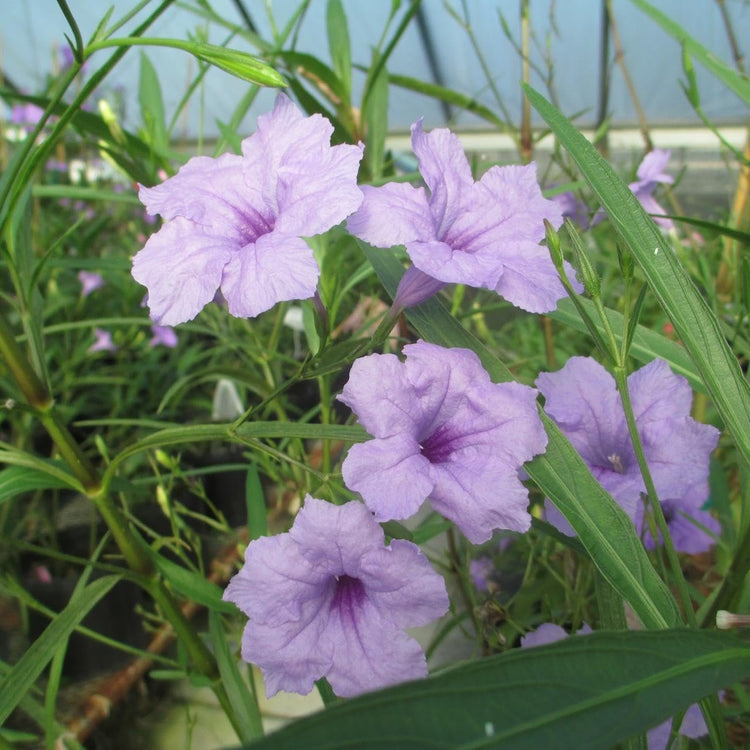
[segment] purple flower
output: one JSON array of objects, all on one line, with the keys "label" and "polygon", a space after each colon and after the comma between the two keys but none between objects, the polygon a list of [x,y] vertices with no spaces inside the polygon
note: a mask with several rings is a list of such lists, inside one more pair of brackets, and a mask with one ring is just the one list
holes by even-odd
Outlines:
[{"label": "purple flower", "polygon": [[309,245],[301,238],[322,233],[339,223],[360,205],[362,196],[355,181],[363,146],[344,145],[330,146],[331,124],[319,114],[307,117],[282,93],[271,112],[258,118],[257,132],[242,142],[242,156],[227,153],[218,158],[194,157],[173,177],[152,188],[141,187],[139,196],[150,214],[159,214],[168,221],[133,259],[133,277],[148,288],[151,316],[157,323],[173,325],[192,319],[221,290],[234,317],[254,317],[283,300],[310,298],[314,294],[320,270]]},{"label": "purple flower", "polygon": [[557,204],[562,213],[563,219],[568,218],[584,230],[589,229],[604,218],[604,212],[599,212],[591,219],[589,215],[589,210],[585,203],[578,199],[573,192],[566,192],[554,195],[550,199]]},{"label": "purple flower", "polygon": [[[544,623],[535,630],[526,634],[521,638],[520,645],[523,648],[550,644],[568,637],[568,633],[561,626],[551,623]],[[575,633],[578,635],[585,635],[593,632],[591,628],[587,623],[583,623],[581,628]]]},{"label": "purple flower", "polygon": [[[708,734],[708,729],[698,704],[692,704],[685,712],[678,731],[679,735],[694,739],[701,737]],[[671,730],[672,721],[668,720],[647,732],[647,738],[649,750],[664,750],[667,746]]]},{"label": "purple flower", "polygon": [[104,286],[105,282],[103,278],[99,273],[82,270],[78,272],[77,276],[82,288],[81,289],[81,296],[86,297],[94,291]]},{"label": "purple flower", "polygon": [[470,561],[469,568],[469,572],[472,582],[478,591],[489,594],[491,590],[497,590],[497,584],[490,578],[495,568],[493,560],[487,556],[481,556]]},{"label": "purple flower", "polygon": [[[686,380],[674,374],[664,360],[655,360],[628,376],[628,386],[638,429],[644,448],[645,455],[676,549],[693,554],[705,550],[713,543],[712,538],[688,520],[690,516],[711,531],[719,532],[719,524],[709,513],[701,509],[708,497],[709,456],[717,444],[719,431],[714,427],[696,422],[690,416],[692,392]],[[545,409],[583,458],[594,476],[622,507],[635,523],[640,533],[644,533],[644,508],[640,495],[646,491],[629,436],[623,408],[613,377],[594,359],[574,356],[558,372],[541,374],[535,383],[546,399]],[[556,510],[550,508],[549,520],[567,534],[573,531]],[[653,539],[647,538],[647,544],[653,546]]]},{"label": "purple flower", "polygon": [[57,49],[58,51],[60,68],[61,72],[65,71],[71,68],[75,60],[73,52],[71,48],[68,44],[60,44]]},{"label": "purple flower", "polygon": [[[637,170],[638,180],[628,185],[645,210],[650,214],[663,214],[667,212],[653,197],[653,193],[658,184],[674,184],[674,178],[663,172],[671,155],[669,150],[655,149],[645,155]],[[668,230],[674,228],[674,222],[670,219],[653,216],[653,220]]]},{"label": "purple flower", "polygon": [[536,390],[517,383],[492,383],[475,352],[458,348],[448,349],[421,341],[403,348],[407,361],[401,362],[394,354],[372,355],[354,361],[349,380],[338,398],[353,409],[361,424],[376,439],[351,447],[341,469],[347,487],[360,493],[377,520],[402,519],[414,514],[427,497],[436,511],[455,523],[472,543],[488,541],[494,529],[527,530],[530,525],[527,493],[517,474],[522,464],[545,449],[547,439],[536,409]]},{"label": "purple flower", "polygon": [[461,283],[493,290],[515,305],[531,312],[551,311],[565,292],[547,250],[538,244],[545,238],[543,219],[547,219],[557,228],[561,222],[561,212],[555,203],[544,198],[537,182],[535,165],[492,167],[476,183],[458,138],[446,129],[437,129],[425,134],[419,121],[412,126],[412,147],[418,159],[420,171],[429,191],[402,183],[393,183],[380,187],[362,187],[365,199],[360,209],[348,219],[347,226],[351,233],[377,247],[404,245],[414,265],[422,272],[443,283]]},{"label": "purple flower", "polygon": [[44,110],[40,107],[32,103],[14,105],[11,109],[11,113],[10,120],[11,124],[18,125],[28,130],[33,129],[43,116]]},{"label": "purple flower", "polygon": [[447,612],[448,600],[444,582],[415,544],[397,539],[385,547],[383,531],[365,507],[356,501],[338,507],[308,496],[290,531],[274,537],[263,537],[248,544],[244,566],[228,585],[223,598],[233,602],[250,618],[242,638],[242,658],[262,668],[268,697],[281,690],[308,694],[318,678],[326,677],[337,695],[346,697],[427,675],[426,659],[419,644],[404,632],[405,628],[427,624]]},{"label": "purple flower", "polygon": [[88,353],[94,353],[100,351],[108,351],[115,352],[118,348],[112,341],[111,333],[108,331],[97,327],[94,329],[95,341],[88,349]]},{"label": "purple flower", "polygon": [[154,347],[162,345],[171,348],[176,348],[178,341],[176,333],[172,327],[166,326],[155,325],[151,328],[153,336],[149,342],[149,346]]}]

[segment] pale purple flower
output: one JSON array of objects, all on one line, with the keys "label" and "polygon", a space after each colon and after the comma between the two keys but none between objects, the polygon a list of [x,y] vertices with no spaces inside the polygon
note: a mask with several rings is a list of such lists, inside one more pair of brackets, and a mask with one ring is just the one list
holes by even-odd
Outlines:
[{"label": "pale purple flower", "polygon": [[[663,171],[671,155],[669,150],[655,149],[645,155],[637,170],[637,180],[628,185],[647,213],[652,214],[664,214],[667,213],[652,195],[658,184],[674,184],[674,178]],[[671,219],[652,216],[654,221],[668,230],[673,228],[674,224]]]},{"label": "pale purple flower", "polygon": [[576,197],[571,191],[551,196],[550,200],[555,202],[562,213],[563,219],[569,219],[583,229],[589,229],[605,217],[603,214],[598,218],[589,218],[589,210],[587,205]]},{"label": "pale purple flower", "polygon": [[111,333],[107,330],[96,327],[94,330],[95,338],[95,342],[88,348],[88,353],[93,353],[101,351],[106,351],[115,352],[118,348],[112,341]]},{"label": "pale purple flower", "polygon": [[392,183],[379,187],[363,186],[364,201],[360,209],[348,219],[347,227],[352,234],[377,247],[405,246],[414,266],[424,273],[443,283],[461,283],[493,290],[515,305],[531,312],[551,311],[565,293],[547,249],[538,244],[545,238],[544,218],[557,227],[561,224],[561,211],[555,203],[544,198],[537,182],[535,165],[492,167],[476,183],[458,138],[447,129],[437,129],[425,134],[419,121],[412,126],[412,147],[418,159],[420,171],[429,191],[403,183]]},{"label": "pale purple flower", "polygon": [[82,270],[78,272],[77,277],[81,285],[81,296],[86,297],[94,291],[104,286],[105,282],[102,276],[99,273]]},{"label": "pale purple flower", "polygon": [[151,329],[153,336],[149,342],[149,346],[154,347],[162,345],[171,348],[176,348],[178,341],[177,334],[173,328],[169,326],[154,325]]},{"label": "pale purple flower", "polygon": [[[698,704],[692,704],[685,712],[678,731],[678,735],[694,739],[696,739],[708,734],[708,729]],[[671,733],[672,720],[670,719],[647,732],[647,739],[649,750],[665,750]]]},{"label": "pale purple flower", "polygon": [[398,538],[385,547],[384,533],[365,506],[355,501],[338,507],[308,496],[290,531],[274,537],[263,537],[251,542],[247,548],[244,566],[228,585],[223,598],[233,602],[250,618],[242,638],[242,658],[261,667],[268,697],[280,690],[308,694],[317,679],[325,676],[337,695],[346,697],[427,675],[426,659],[419,644],[404,632],[405,628],[424,625],[445,614],[449,605],[445,584],[416,545]]},{"label": "pale purple flower", "polygon": [[525,531],[530,527],[527,492],[517,474],[522,464],[545,450],[547,439],[536,409],[536,390],[517,383],[492,383],[476,354],[468,349],[446,348],[421,341],[404,347],[405,363],[392,354],[374,354],[354,361],[348,382],[338,398],[350,407],[374,439],[351,447],[341,469],[346,486],[359,493],[379,521],[410,517],[428,497],[435,510],[456,524],[472,543],[488,541],[494,529]]},{"label": "pale purple flower", "polygon": [[[687,519],[686,514],[713,532],[719,532],[719,523],[702,507],[708,498],[709,455],[717,445],[719,431],[714,427],[696,422],[690,415],[692,392],[686,380],[672,372],[664,360],[655,360],[628,376],[628,388],[646,459],[676,548],[681,551],[693,553],[705,550],[713,544],[713,539]],[[622,405],[613,377],[594,358],[572,357],[558,372],[541,374],[535,383],[546,399],[545,409],[583,458],[594,476],[621,506],[635,523],[640,533],[644,533],[644,506],[640,495],[646,491],[629,435]],[[556,510],[550,507],[548,517],[564,533],[573,533],[570,527]],[[645,541],[652,547],[654,541],[648,536]]]},{"label": "pale purple flower", "polygon": [[478,591],[485,593],[489,593],[491,589],[497,590],[497,584],[490,578],[495,569],[494,561],[489,556],[482,556],[477,558],[472,559],[469,564],[469,572],[472,582]]},{"label": "pale purple flower", "polygon": [[[535,630],[525,634],[520,641],[521,648],[545,645],[556,642],[569,636],[566,630],[559,625],[552,623],[544,623]],[[578,635],[585,635],[593,632],[591,628],[587,623],[583,623],[581,627],[576,633]]]},{"label": "pale purple flower", "polygon": [[14,105],[11,109],[11,113],[10,120],[11,124],[18,125],[28,130],[33,129],[42,118],[44,111],[41,107],[32,103]]},{"label": "pale purple flower", "polygon": [[362,196],[355,181],[363,146],[343,145],[329,146],[333,127],[320,114],[307,117],[284,95],[279,94],[273,111],[258,118],[257,132],[242,142],[242,155],[224,154],[218,158],[194,157],[175,176],[152,188],[141,187],[139,196],[150,214],[160,214],[166,222],[133,259],[133,277],[148,288],[151,317],[159,324],[172,325],[192,319],[221,289],[232,316],[254,317],[281,301],[313,297],[320,271],[312,250],[303,238],[319,234],[341,222],[361,204]]},{"label": "pale purple flower", "polygon": [[[568,637],[568,633],[560,626],[552,623],[546,623],[541,625],[534,631],[523,636],[520,643],[521,647],[533,647],[553,643]],[[679,729],[679,735],[695,739],[708,733],[706,725],[698,705],[693,703],[686,711]],[[647,738],[649,750],[665,750],[670,733],[672,721],[670,719],[647,732]],[[576,635],[584,635],[592,632],[591,628],[584,622],[582,627],[577,631]]]}]

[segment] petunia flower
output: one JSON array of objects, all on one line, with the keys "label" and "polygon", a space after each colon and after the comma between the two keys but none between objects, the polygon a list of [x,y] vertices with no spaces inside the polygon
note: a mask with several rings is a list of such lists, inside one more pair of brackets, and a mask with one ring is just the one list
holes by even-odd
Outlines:
[{"label": "petunia flower", "polygon": [[118,347],[113,343],[111,333],[107,330],[96,327],[94,330],[95,338],[95,342],[88,348],[88,353],[94,353],[100,351],[117,351]]},{"label": "petunia flower", "polygon": [[323,233],[342,221],[360,205],[362,196],[355,182],[363,146],[329,144],[333,128],[320,114],[307,117],[283,94],[278,95],[273,111],[258,118],[257,132],[242,142],[242,155],[225,154],[217,158],[193,157],[172,177],[152,188],[140,187],[139,196],[150,214],[160,214],[166,222],[133,259],[133,277],[148,288],[151,317],[159,324],[172,325],[192,319],[221,290],[231,314],[237,317],[254,317],[283,300],[310,298],[315,292],[320,271],[311,248],[303,238]]},{"label": "petunia flower", "polygon": [[365,506],[355,501],[338,507],[308,496],[289,533],[253,540],[247,548],[244,566],[228,585],[223,599],[234,602],[249,618],[242,639],[242,658],[261,667],[268,697],[280,690],[308,694],[317,679],[325,676],[337,695],[346,697],[427,675],[426,659],[419,644],[404,632],[405,628],[424,625],[446,613],[449,605],[443,578],[433,570],[427,559],[415,544],[397,539],[385,546],[384,533]]},{"label": "petunia flower", "polygon": [[[637,170],[637,180],[628,185],[647,213],[652,214],[666,214],[665,209],[653,198],[653,193],[658,184],[674,184],[674,178],[663,171],[671,155],[671,150],[655,149],[645,155]],[[674,228],[674,224],[671,219],[652,216],[653,220],[658,224],[668,230]]]},{"label": "petunia flower", "polygon": [[[693,519],[714,533],[719,531],[719,523],[702,507],[709,495],[708,479],[710,454],[717,445],[719,431],[712,426],[696,422],[690,415],[692,392],[686,379],[674,374],[664,360],[655,360],[628,376],[628,388],[645,455],[676,549],[693,554],[705,550],[713,544],[713,539],[688,519]],[[541,374],[535,383],[546,399],[545,409],[583,458],[594,476],[621,506],[635,523],[640,533],[644,533],[644,506],[640,495],[646,491],[628,432],[624,410],[613,378],[594,358],[572,357],[558,372]],[[570,527],[556,510],[550,507],[548,517],[562,532],[573,533]],[[646,543],[653,546],[653,540],[647,536]]]},{"label": "petunia flower", "polygon": [[81,285],[81,296],[86,297],[94,291],[104,286],[105,282],[102,276],[99,273],[82,270],[78,272],[77,277]]},{"label": "petunia flower", "polygon": [[[523,636],[521,640],[521,647],[532,647],[544,645],[558,641],[568,637],[568,633],[560,626],[552,623],[544,623],[535,630]],[[692,704],[685,712],[679,730],[679,734],[689,738],[696,739],[709,733],[698,704]],[[647,736],[647,742],[649,750],[664,750],[667,745],[671,731],[671,719],[648,731]],[[593,631],[585,622],[582,627],[577,631],[576,635],[584,635]]]},{"label": "petunia flower", "polygon": [[482,543],[490,538],[494,529],[525,531],[530,527],[527,492],[517,474],[522,464],[545,450],[547,438],[536,410],[536,390],[517,383],[492,383],[475,352],[458,348],[448,349],[422,341],[404,347],[405,363],[392,354],[375,354],[356,360],[339,399],[349,406],[374,439],[351,447],[341,469],[346,486],[359,493],[379,521],[407,518],[416,512],[427,497],[436,511],[455,523],[472,543]]},{"label": "petunia flower", "polygon": [[153,335],[149,342],[149,346],[154,347],[162,345],[171,348],[176,348],[178,341],[177,335],[173,328],[169,326],[154,325],[151,329]]},{"label": "petunia flower", "polygon": [[412,126],[412,147],[418,159],[420,171],[429,191],[403,183],[392,183],[379,187],[363,186],[364,203],[349,219],[346,226],[352,234],[377,247],[404,246],[415,267],[438,282],[463,284],[493,290],[515,305],[531,312],[549,312],[565,293],[547,249],[538,244],[545,238],[544,218],[558,228],[563,216],[555,203],[544,198],[537,181],[535,165],[492,167],[476,183],[458,138],[447,129],[437,129],[425,134],[419,121]]}]

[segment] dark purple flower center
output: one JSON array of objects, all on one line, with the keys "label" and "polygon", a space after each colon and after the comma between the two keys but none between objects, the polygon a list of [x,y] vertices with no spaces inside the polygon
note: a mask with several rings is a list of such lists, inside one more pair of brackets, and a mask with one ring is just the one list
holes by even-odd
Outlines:
[{"label": "dark purple flower center", "polygon": [[247,244],[254,243],[260,237],[273,231],[275,224],[276,217],[272,215],[265,215],[251,206],[244,206],[239,210],[240,216],[237,226],[242,244]]},{"label": "dark purple flower center", "polygon": [[335,589],[331,605],[331,609],[337,610],[342,621],[354,622],[357,618],[357,614],[366,596],[365,588],[360,579],[351,577],[345,574],[340,576],[336,576],[335,583]]},{"label": "dark purple flower center", "polygon": [[445,425],[441,425],[436,430],[420,443],[421,450],[421,454],[430,461],[430,463],[437,464],[447,462],[453,451],[451,443],[453,437],[448,429]]}]

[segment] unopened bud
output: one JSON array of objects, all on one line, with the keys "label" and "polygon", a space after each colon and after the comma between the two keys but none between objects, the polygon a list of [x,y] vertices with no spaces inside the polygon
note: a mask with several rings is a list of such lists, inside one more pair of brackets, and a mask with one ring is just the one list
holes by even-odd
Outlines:
[{"label": "unopened bud", "polygon": [[566,218],[565,225],[572,242],[575,257],[579,272],[579,277],[583,284],[585,289],[592,298],[598,298],[600,295],[600,280],[584,248],[579,234],[574,224]]},{"label": "unopened bud", "polygon": [[745,615],[732,613],[725,610],[719,610],[716,614],[716,626],[720,629],[730,629],[735,628],[750,627],[750,615]]}]

